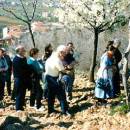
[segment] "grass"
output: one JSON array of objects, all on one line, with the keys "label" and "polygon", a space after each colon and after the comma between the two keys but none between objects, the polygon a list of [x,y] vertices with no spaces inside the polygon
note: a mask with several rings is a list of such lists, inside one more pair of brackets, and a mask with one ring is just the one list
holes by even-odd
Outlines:
[{"label": "grass", "polygon": [[130,110],[128,105],[126,104],[122,104],[117,106],[112,106],[111,108],[110,115],[113,115],[118,112],[118,113],[125,114]]}]

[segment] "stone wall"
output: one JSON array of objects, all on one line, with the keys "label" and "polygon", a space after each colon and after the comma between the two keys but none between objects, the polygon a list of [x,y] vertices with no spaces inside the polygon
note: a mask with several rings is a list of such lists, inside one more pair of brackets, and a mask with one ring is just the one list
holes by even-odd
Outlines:
[{"label": "stone wall", "polygon": [[[93,49],[93,33],[85,29],[81,31],[77,30],[69,31],[71,30],[63,29],[55,29],[52,31],[41,33],[37,33],[33,34],[35,35],[36,46],[40,49],[40,53],[43,54],[44,52],[44,48],[47,43],[52,43],[55,49],[58,45],[62,44],[66,44],[66,43],[71,41],[73,42],[76,49],[77,50],[82,53],[80,59],[80,66],[79,64],[78,68],[84,70],[89,69],[90,66]],[[127,26],[123,28],[113,32],[107,31],[109,32],[101,33],[99,36],[99,41],[98,52],[97,63],[99,62],[99,58],[103,52],[107,43],[108,40],[111,40],[115,38],[119,38],[122,42],[121,48],[121,52],[123,52],[126,47],[128,43],[128,31]],[[30,34],[26,33],[28,34],[26,34],[22,36],[20,41],[29,49],[32,47],[31,39],[30,38]]]}]

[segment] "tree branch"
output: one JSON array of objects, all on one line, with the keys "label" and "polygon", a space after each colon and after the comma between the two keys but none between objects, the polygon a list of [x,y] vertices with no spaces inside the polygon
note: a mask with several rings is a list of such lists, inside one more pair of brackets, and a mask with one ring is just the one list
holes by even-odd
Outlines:
[{"label": "tree branch", "polygon": [[25,14],[28,21],[29,23],[30,21],[30,20],[27,12],[24,5],[22,0],[20,0],[23,10]]},{"label": "tree branch", "polygon": [[88,20],[79,12],[76,12],[74,8],[69,5],[70,8],[77,13],[78,17],[79,16],[85,21],[92,27],[95,28],[95,26]]},{"label": "tree branch", "polygon": [[99,25],[99,29],[103,29],[104,27],[109,25],[110,23],[111,22],[108,22],[104,23],[103,25],[103,23]]},{"label": "tree branch", "polygon": [[93,11],[91,9],[87,4],[88,3],[84,3],[84,5],[89,11]]},{"label": "tree branch", "polygon": [[34,18],[37,5],[37,0],[34,0],[33,5],[33,12],[31,20],[31,22]]},{"label": "tree branch", "polygon": [[113,22],[111,25],[106,28],[105,29],[105,25],[104,28],[100,29],[100,33],[101,32],[111,29],[113,25],[114,26],[116,24],[121,22],[121,20],[116,20],[118,21]]},{"label": "tree branch", "polygon": [[11,14],[16,18],[24,22],[24,23],[28,23],[28,21],[23,19],[15,14],[13,11],[6,9],[3,7],[2,9],[7,12]]}]

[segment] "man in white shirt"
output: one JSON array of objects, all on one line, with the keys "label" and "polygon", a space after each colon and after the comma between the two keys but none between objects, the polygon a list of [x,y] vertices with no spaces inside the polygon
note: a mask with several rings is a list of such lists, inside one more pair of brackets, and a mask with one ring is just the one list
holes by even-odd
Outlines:
[{"label": "man in white shirt", "polygon": [[47,60],[45,64],[45,78],[47,86],[48,92],[48,114],[53,113],[51,112],[55,112],[54,107],[54,103],[56,95],[60,103],[62,112],[64,114],[68,114],[66,115],[70,114],[68,112],[68,105],[66,99],[65,91],[62,86],[58,84],[57,80],[58,80],[59,73],[64,71],[64,67],[62,63],[62,59],[63,61],[65,54],[66,56],[66,46],[62,45],[61,45],[57,48],[56,52],[53,52],[52,54]]}]

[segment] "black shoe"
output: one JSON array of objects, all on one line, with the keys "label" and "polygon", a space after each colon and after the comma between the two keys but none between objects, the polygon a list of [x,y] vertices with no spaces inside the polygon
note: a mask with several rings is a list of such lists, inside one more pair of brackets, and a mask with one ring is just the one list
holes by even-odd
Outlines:
[{"label": "black shoe", "polygon": [[47,113],[49,114],[54,113],[58,113],[60,112],[56,110],[52,110]]}]

